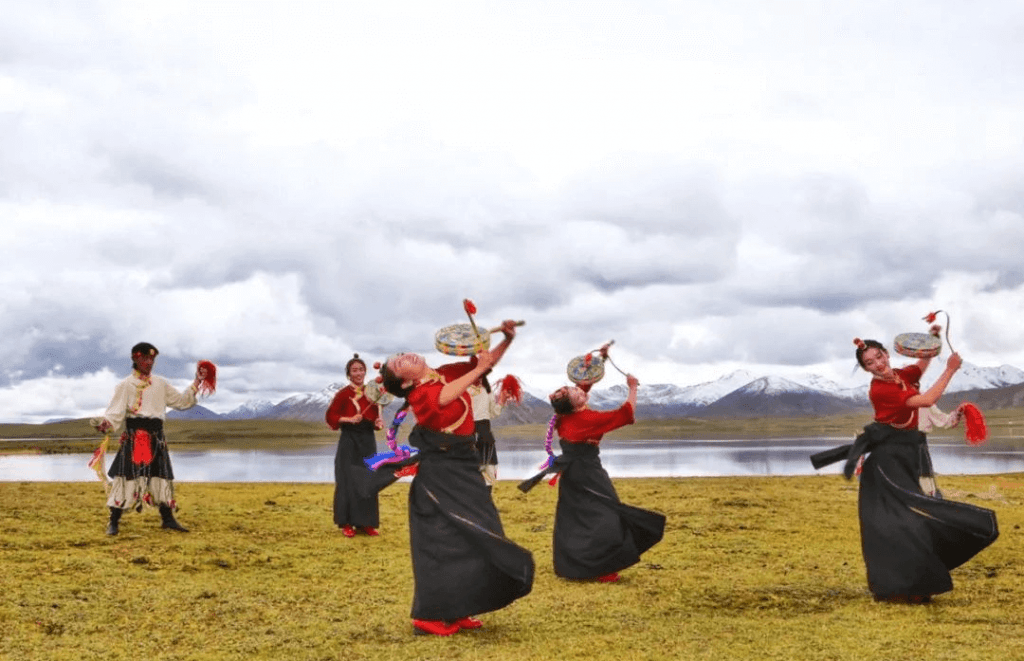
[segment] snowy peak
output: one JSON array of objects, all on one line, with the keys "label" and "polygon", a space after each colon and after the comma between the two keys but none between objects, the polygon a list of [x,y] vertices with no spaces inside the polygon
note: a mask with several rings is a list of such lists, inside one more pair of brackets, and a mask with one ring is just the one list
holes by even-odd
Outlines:
[{"label": "snowy peak", "polygon": [[249,400],[231,411],[223,415],[224,418],[229,419],[242,420],[262,417],[267,413],[274,408],[274,404],[268,400]]},{"label": "snowy peak", "polygon": [[702,405],[710,404],[740,387],[751,382],[756,377],[746,370],[737,370],[716,380],[679,388],[679,403]]},{"label": "snowy peak", "polygon": [[[856,387],[844,387],[819,375],[803,374],[795,376],[757,375],[745,370],[736,370],[716,380],[688,386],[669,384],[640,384],[637,399],[639,417],[668,418],[691,416],[749,416],[818,415],[865,409],[870,406],[867,396],[870,380],[867,373]],[[259,418],[321,420],[334,395],[344,384],[334,383],[317,392],[294,395],[276,404],[265,401],[248,402],[222,417],[236,419]],[[954,377],[947,391],[947,397],[958,392],[994,390],[1024,384],[1024,370],[1009,366],[983,368],[965,363]],[[552,413],[545,394],[541,397],[526,396],[523,405],[507,407],[500,421],[514,424],[546,422]],[[625,400],[629,390],[619,382],[610,388],[590,391],[589,406],[599,410],[618,408]],[[927,390],[942,371],[941,365],[934,361],[921,387]]]},{"label": "snowy peak", "polygon": [[732,392],[737,393],[742,393],[748,395],[777,395],[785,393],[818,392],[824,392],[818,389],[805,386],[781,377],[772,376],[757,378]]},{"label": "snowy peak", "polygon": [[[950,383],[947,392],[956,392],[970,390],[997,388],[1024,383],[1024,371],[1011,366],[1004,366],[988,368],[982,368],[965,362],[956,373]],[[941,373],[944,366],[944,361],[940,363],[934,358],[922,381],[922,389],[926,389],[935,383]]]}]

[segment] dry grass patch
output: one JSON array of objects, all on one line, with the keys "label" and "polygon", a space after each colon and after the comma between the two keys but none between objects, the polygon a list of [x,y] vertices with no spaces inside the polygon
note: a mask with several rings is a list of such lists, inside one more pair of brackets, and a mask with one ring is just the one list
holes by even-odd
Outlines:
[{"label": "dry grass patch", "polygon": [[836,476],[616,480],[622,500],[667,513],[666,537],[615,585],[567,582],[552,575],[550,552],[555,490],[542,485],[525,496],[510,482],[500,482],[494,494],[509,536],[533,551],[538,569],[533,593],[504,610],[483,616],[486,628],[445,639],[412,637],[409,617],[411,582],[406,516],[407,484],[398,483],[382,495],[382,537],[346,539],[331,524],[329,484],[179,484],[180,521],[193,530],[189,535],[161,530],[156,512],[125,515],[118,538],[106,538],[102,488],[93,483],[0,483],[0,658],[7,659],[451,659],[884,659],[927,658],[938,661],[1024,657],[1024,618],[1018,605],[1024,590],[1024,571],[1019,564],[1024,476],[941,477],[942,488],[998,512],[1002,536],[991,548],[954,573],[955,591],[924,607],[875,604],[867,593],[859,547],[855,486]]}]

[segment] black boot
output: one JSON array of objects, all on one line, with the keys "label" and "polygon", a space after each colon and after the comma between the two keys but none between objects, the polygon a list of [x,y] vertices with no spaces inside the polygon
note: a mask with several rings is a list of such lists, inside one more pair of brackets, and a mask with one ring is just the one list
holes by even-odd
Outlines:
[{"label": "black boot", "polygon": [[160,505],[159,509],[162,519],[162,528],[176,530],[180,532],[190,532],[185,528],[177,522],[170,507],[166,505]]},{"label": "black boot", "polygon": [[110,519],[106,531],[106,535],[115,536],[119,533],[119,520],[123,512],[120,508],[110,507]]}]

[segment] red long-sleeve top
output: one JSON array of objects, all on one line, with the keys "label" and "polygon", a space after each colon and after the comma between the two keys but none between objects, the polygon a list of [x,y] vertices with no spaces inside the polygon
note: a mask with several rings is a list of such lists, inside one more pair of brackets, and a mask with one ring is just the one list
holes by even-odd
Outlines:
[{"label": "red long-sleeve top", "polygon": [[919,385],[922,374],[921,369],[916,365],[910,365],[904,368],[894,369],[895,373],[901,382],[897,383],[873,378],[869,390],[869,398],[875,410],[875,421],[900,429],[918,429],[919,409],[906,406],[906,400],[913,396],[920,394]]},{"label": "red long-sleeve top", "polygon": [[584,442],[596,445],[600,442],[604,434],[636,421],[633,407],[631,403],[625,402],[620,408],[610,411],[597,411],[586,408],[572,413],[560,415],[555,424],[555,430],[561,440],[573,443],[580,443]]},{"label": "red long-sleeve top", "polygon": [[374,423],[380,416],[380,410],[379,405],[371,403],[369,399],[365,397],[363,387],[356,387],[351,384],[337,391],[325,414],[325,420],[330,429],[337,430],[341,426],[340,418],[352,417],[361,412],[364,419]]},{"label": "red long-sleeve top", "polygon": [[471,361],[447,364],[435,369],[417,384],[407,398],[417,423],[431,430],[462,435],[472,435],[475,427],[471,397],[467,390],[456,399],[444,406],[439,405],[440,393],[444,386],[471,371],[476,365],[475,356]]}]

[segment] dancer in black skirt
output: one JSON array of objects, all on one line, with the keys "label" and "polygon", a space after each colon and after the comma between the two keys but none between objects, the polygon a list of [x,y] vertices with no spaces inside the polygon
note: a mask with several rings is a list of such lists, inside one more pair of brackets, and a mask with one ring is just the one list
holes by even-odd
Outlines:
[{"label": "dancer in black skirt", "polygon": [[375,455],[377,448],[373,431],[383,429],[383,421],[380,415],[380,407],[368,399],[364,392],[364,382],[367,370],[365,362],[356,354],[346,363],[346,375],[351,383],[337,392],[325,414],[325,420],[330,429],[341,430],[335,457],[335,487],[333,503],[334,524],[341,528],[345,537],[353,537],[358,529],[370,536],[377,536],[379,524],[379,504],[376,492],[368,493],[366,484],[370,476],[363,459]]},{"label": "dancer in black skirt", "polygon": [[506,339],[491,351],[483,350],[470,360],[431,369],[419,354],[406,353],[393,356],[380,368],[385,390],[406,399],[418,422],[409,437],[410,444],[418,449],[418,469],[409,490],[410,541],[415,585],[411,613],[415,633],[450,635],[462,629],[477,629],[483,624],[473,616],[503,608],[531,591],[535,566],[530,552],[506,538],[500,519],[480,470],[479,456],[474,445],[474,421],[470,397],[466,390],[501,358],[515,333],[515,323],[507,320],[502,327]]},{"label": "dancer in black skirt", "polygon": [[858,504],[862,546],[869,587],[876,600],[903,603],[922,603],[953,588],[950,572],[992,543],[999,536],[995,512],[966,503],[944,500],[936,488],[926,437],[918,428],[921,410],[934,406],[963,362],[957,353],[952,354],[936,383],[923,394],[918,384],[931,359],[925,358],[904,368],[892,369],[887,351],[879,341],[856,339],[856,357],[861,367],[873,375],[869,394],[876,418],[852,444],[811,457],[816,468],[845,458],[844,474],[851,479],[862,455],[868,455],[862,464]]},{"label": "dancer in black skirt", "polygon": [[605,433],[634,422],[638,381],[631,375],[627,375],[629,393],[626,401],[620,408],[610,411],[596,411],[586,407],[590,385],[562,387],[549,396],[555,413],[549,433],[558,432],[562,453],[540,474],[522,483],[520,489],[527,492],[548,472],[560,473],[558,499],[555,518],[553,548],[554,571],[559,577],[578,580],[593,579],[603,582],[619,581],[619,572],[638,563],[641,555],[662,539],[666,519],[664,515],[622,503],[599,457],[599,443]]}]

